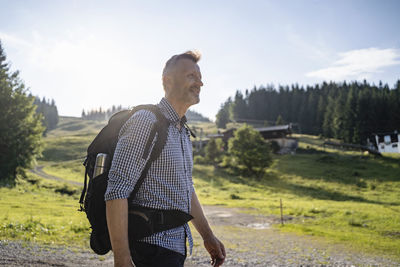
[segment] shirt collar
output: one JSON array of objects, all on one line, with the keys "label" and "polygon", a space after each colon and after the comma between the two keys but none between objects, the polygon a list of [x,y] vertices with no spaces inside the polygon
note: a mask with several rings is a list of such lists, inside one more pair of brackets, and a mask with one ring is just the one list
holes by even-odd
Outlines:
[{"label": "shirt collar", "polygon": [[179,121],[181,125],[182,125],[187,122],[187,120],[186,116],[183,116],[181,119],[178,114],[172,106],[164,96],[159,103],[160,106],[165,112],[166,117],[173,123],[178,123]]}]

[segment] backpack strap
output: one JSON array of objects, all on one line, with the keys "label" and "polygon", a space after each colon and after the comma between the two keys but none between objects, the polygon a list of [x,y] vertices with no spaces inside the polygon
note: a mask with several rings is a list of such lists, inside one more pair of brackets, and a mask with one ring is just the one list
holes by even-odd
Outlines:
[{"label": "backpack strap", "polygon": [[84,211],[84,207],[83,205],[84,199],[87,189],[87,184],[88,168],[86,166],[87,162],[87,158],[86,158],[83,164],[85,167],[85,174],[84,185],[80,198],[79,202],[80,206],[81,207],[77,210],[80,211]]},{"label": "backpack strap", "polygon": [[155,144],[151,152],[150,157],[145,166],[129,198],[129,200],[134,199],[143,182],[146,177],[151,165],[159,156],[166,143],[167,138],[168,134],[168,128],[170,123],[167,119],[161,112],[158,106],[154,105],[145,105],[137,107],[140,109],[145,109],[151,111],[156,116],[157,120],[153,127],[151,131],[150,136],[147,141],[145,148],[145,152],[146,156],[148,155],[152,141],[157,132],[157,139]]},{"label": "backpack strap", "polygon": [[88,172],[89,168],[88,166],[89,162],[93,157],[93,156],[91,153],[89,156],[88,154],[83,163],[83,164],[85,167],[85,174],[84,185],[83,189],[81,193],[80,200],[79,199],[80,209],[79,207],[78,211],[85,211],[84,206],[84,202],[85,196],[87,192],[88,186],[88,176],[89,176]]}]

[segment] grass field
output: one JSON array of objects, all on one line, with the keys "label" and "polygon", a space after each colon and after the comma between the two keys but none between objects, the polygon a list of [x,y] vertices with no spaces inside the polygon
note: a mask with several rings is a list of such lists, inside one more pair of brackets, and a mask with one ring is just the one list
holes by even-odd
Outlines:
[{"label": "grass field", "polygon": [[89,226],[86,220],[84,213],[77,212],[78,204],[79,189],[62,183],[45,181],[29,172],[27,179],[19,179],[16,187],[12,188],[4,187],[0,188],[0,240],[19,240],[37,242],[49,244],[55,244],[75,246],[88,246],[88,240]]},{"label": "grass field", "polygon": [[[226,169],[215,168],[208,165],[196,165],[193,174],[195,186],[202,204],[249,208],[248,212],[279,216],[279,204],[281,198],[286,221],[284,226],[275,225],[281,230],[322,237],[333,242],[339,242],[360,250],[396,257],[400,254],[400,168],[398,155],[386,155],[382,158],[378,158],[358,152],[342,151],[321,147],[323,140],[314,136],[298,135],[300,147],[295,155],[274,156],[273,164],[261,179],[237,175]],[[62,184],[58,182],[46,182],[29,173],[28,180],[20,180],[15,188],[0,187],[0,239],[19,239],[51,243],[87,245],[88,226],[84,214],[77,212],[78,204],[79,188]],[[102,125],[71,118],[63,118],[58,129],[46,136],[46,150],[39,164],[44,165],[45,172],[72,181],[83,181],[83,167],[81,163],[87,146]]]}]

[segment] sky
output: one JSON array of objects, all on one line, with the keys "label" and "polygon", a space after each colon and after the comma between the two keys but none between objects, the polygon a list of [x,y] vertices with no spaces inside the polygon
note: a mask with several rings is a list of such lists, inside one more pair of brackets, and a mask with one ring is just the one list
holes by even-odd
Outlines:
[{"label": "sky", "polygon": [[113,104],[128,107],[148,103],[157,103],[164,95],[161,79],[162,70],[166,61],[173,55],[196,48],[203,56],[199,63],[203,78],[200,103],[190,108],[213,120],[222,103],[237,91],[271,84],[275,86],[292,84],[311,85],[325,81],[366,81],[377,84],[381,81],[392,87],[400,77],[400,1],[394,0],[331,0],[312,0],[240,1],[232,0],[210,1],[117,1],[0,0],[0,38],[12,70],[20,70],[20,77],[33,95],[48,99],[54,99],[60,115],[80,117],[83,109],[110,108]]}]

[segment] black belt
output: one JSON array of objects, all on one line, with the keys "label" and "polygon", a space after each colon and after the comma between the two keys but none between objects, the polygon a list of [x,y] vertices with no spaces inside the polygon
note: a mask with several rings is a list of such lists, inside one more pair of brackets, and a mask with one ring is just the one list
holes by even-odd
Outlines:
[{"label": "black belt", "polygon": [[185,224],[193,218],[190,214],[183,212],[179,210],[165,210],[149,208],[144,207],[134,205],[136,206],[129,206],[128,218],[129,230],[129,237],[135,240],[144,238],[158,232],[161,232],[167,230],[172,229]]}]

